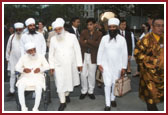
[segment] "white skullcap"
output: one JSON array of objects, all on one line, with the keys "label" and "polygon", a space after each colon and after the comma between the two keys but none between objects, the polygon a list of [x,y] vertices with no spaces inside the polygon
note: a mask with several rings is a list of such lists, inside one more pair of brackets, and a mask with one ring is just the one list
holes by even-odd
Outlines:
[{"label": "white skullcap", "polygon": [[35,44],[31,42],[27,43],[26,42],[25,46],[24,46],[26,51],[31,49],[36,48]]},{"label": "white skullcap", "polygon": [[31,24],[35,24],[35,19],[33,18],[28,18],[25,22],[26,26],[30,25]]},{"label": "white skullcap", "polygon": [[119,26],[120,21],[119,20],[118,18],[110,18],[108,21],[108,26],[111,25],[115,25]]},{"label": "white skullcap", "polygon": [[18,22],[14,24],[14,27],[15,29],[20,28],[24,28],[24,24],[20,22]]},{"label": "white skullcap", "polygon": [[65,22],[63,18],[57,18],[52,24],[52,26],[53,30],[58,27],[64,27]]}]

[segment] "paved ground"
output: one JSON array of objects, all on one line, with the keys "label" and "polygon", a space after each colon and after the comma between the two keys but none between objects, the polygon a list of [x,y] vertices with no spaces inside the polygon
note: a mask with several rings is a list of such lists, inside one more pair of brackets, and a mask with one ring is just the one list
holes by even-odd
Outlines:
[{"label": "paved ground", "polygon": [[[79,100],[80,91],[81,87],[80,86],[75,88],[73,93],[71,93],[70,98],[71,96],[71,101],[68,105],[67,103],[67,109],[66,107],[65,111],[103,111],[105,105],[104,96],[104,90],[102,87],[101,89],[96,86],[95,90],[96,100],[92,100],[88,97],[87,97],[83,100]],[[117,103],[117,107],[115,108],[111,108],[111,111],[146,111],[146,104],[138,98],[139,77],[133,78],[130,74],[132,91],[127,94],[124,96],[119,98],[118,96],[116,99]],[[51,97],[52,97],[51,101],[52,101],[48,106],[48,111],[57,111],[58,109],[59,104],[59,100],[57,95],[55,85],[52,77],[51,80]],[[7,111],[17,111],[15,99],[13,98],[8,98],[4,96],[4,110]],[[29,108],[30,112],[34,104],[34,99],[31,98],[31,95],[29,95],[25,98],[27,99],[26,103]],[[4,87],[5,91],[4,94],[5,95],[8,93],[9,89],[9,82],[5,82]],[[164,103],[160,103],[156,106],[158,106],[159,111],[164,111]],[[132,73],[135,73],[136,69],[136,64],[134,60],[132,62]],[[44,111],[44,106],[43,102],[41,102],[39,110],[42,111]]]}]

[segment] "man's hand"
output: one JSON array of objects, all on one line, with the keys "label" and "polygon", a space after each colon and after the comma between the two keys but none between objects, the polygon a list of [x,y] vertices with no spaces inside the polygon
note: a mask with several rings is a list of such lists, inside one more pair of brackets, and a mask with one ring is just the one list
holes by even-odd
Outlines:
[{"label": "man's hand", "polygon": [[50,69],[50,74],[53,75],[55,70],[54,69]]},{"label": "man's hand", "polygon": [[87,43],[87,40],[84,40],[84,43]]},{"label": "man's hand", "polygon": [[32,72],[31,71],[31,69],[25,68],[23,71],[23,72],[28,73]]},{"label": "man's hand", "polygon": [[123,69],[121,71],[121,76],[124,76],[126,71],[127,70]]},{"label": "man's hand", "polygon": [[82,66],[79,66],[78,69],[78,71],[82,72]]},{"label": "man's hand", "polygon": [[34,73],[39,73],[40,72],[40,68],[36,68],[34,71]]},{"label": "man's hand", "polygon": [[8,61],[6,61],[6,64],[8,64]]},{"label": "man's hand", "polygon": [[98,65],[98,70],[99,68],[100,72],[103,72],[103,68],[102,65]]}]

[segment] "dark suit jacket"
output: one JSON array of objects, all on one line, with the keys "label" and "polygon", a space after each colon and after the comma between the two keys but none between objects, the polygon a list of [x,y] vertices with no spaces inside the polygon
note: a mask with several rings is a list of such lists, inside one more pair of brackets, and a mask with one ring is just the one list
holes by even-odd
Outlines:
[{"label": "dark suit jacket", "polygon": [[[81,46],[82,56],[83,61],[84,59],[84,53],[87,52],[87,49],[90,48],[91,58],[91,62],[95,64],[97,59],[97,54],[99,45],[102,37],[102,33],[99,31],[94,30],[96,31],[93,33],[93,37],[94,38],[90,39],[90,35],[89,30],[86,29],[81,32],[81,33],[79,42]],[[87,40],[87,43],[83,42],[86,40]]]},{"label": "dark suit jacket", "polygon": [[67,31],[73,34],[75,34],[75,32],[73,28],[72,29],[72,25],[71,27],[67,29]]},{"label": "dark suit jacket", "polygon": [[[126,30],[125,31],[125,37],[127,44],[128,55],[130,55],[131,57],[132,53],[132,43],[131,32]],[[120,31],[119,32],[121,35]]]}]

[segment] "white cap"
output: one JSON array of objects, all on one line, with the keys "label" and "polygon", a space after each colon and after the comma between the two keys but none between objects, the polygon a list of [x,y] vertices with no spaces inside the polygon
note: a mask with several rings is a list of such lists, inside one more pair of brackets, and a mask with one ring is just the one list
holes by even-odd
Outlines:
[{"label": "white cap", "polygon": [[58,27],[64,27],[65,22],[63,18],[57,18],[52,24],[52,26],[53,30]]},{"label": "white cap", "polygon": [[15,29],[20,28],[24,28],[24,24],[20,22],[18,22],[14,24],[14,27]]},{"label": "white cap", "polygon": [[28,18],[25,22],[26,27],[27,26],[31,24],[35,24],[35,19],[33,18]]},{"label": "white cap", "polygon": [[118,18],[110,18],[108,21],[108,26],[111,25],[115,25],[119,26],[120,21],[119,20]]},{"label": "white cap", "polygon": [[26,51],[31,49],[36,48],[35,44],[31,42],[29,42],[24,45],[26,46],[24,46]]}]

